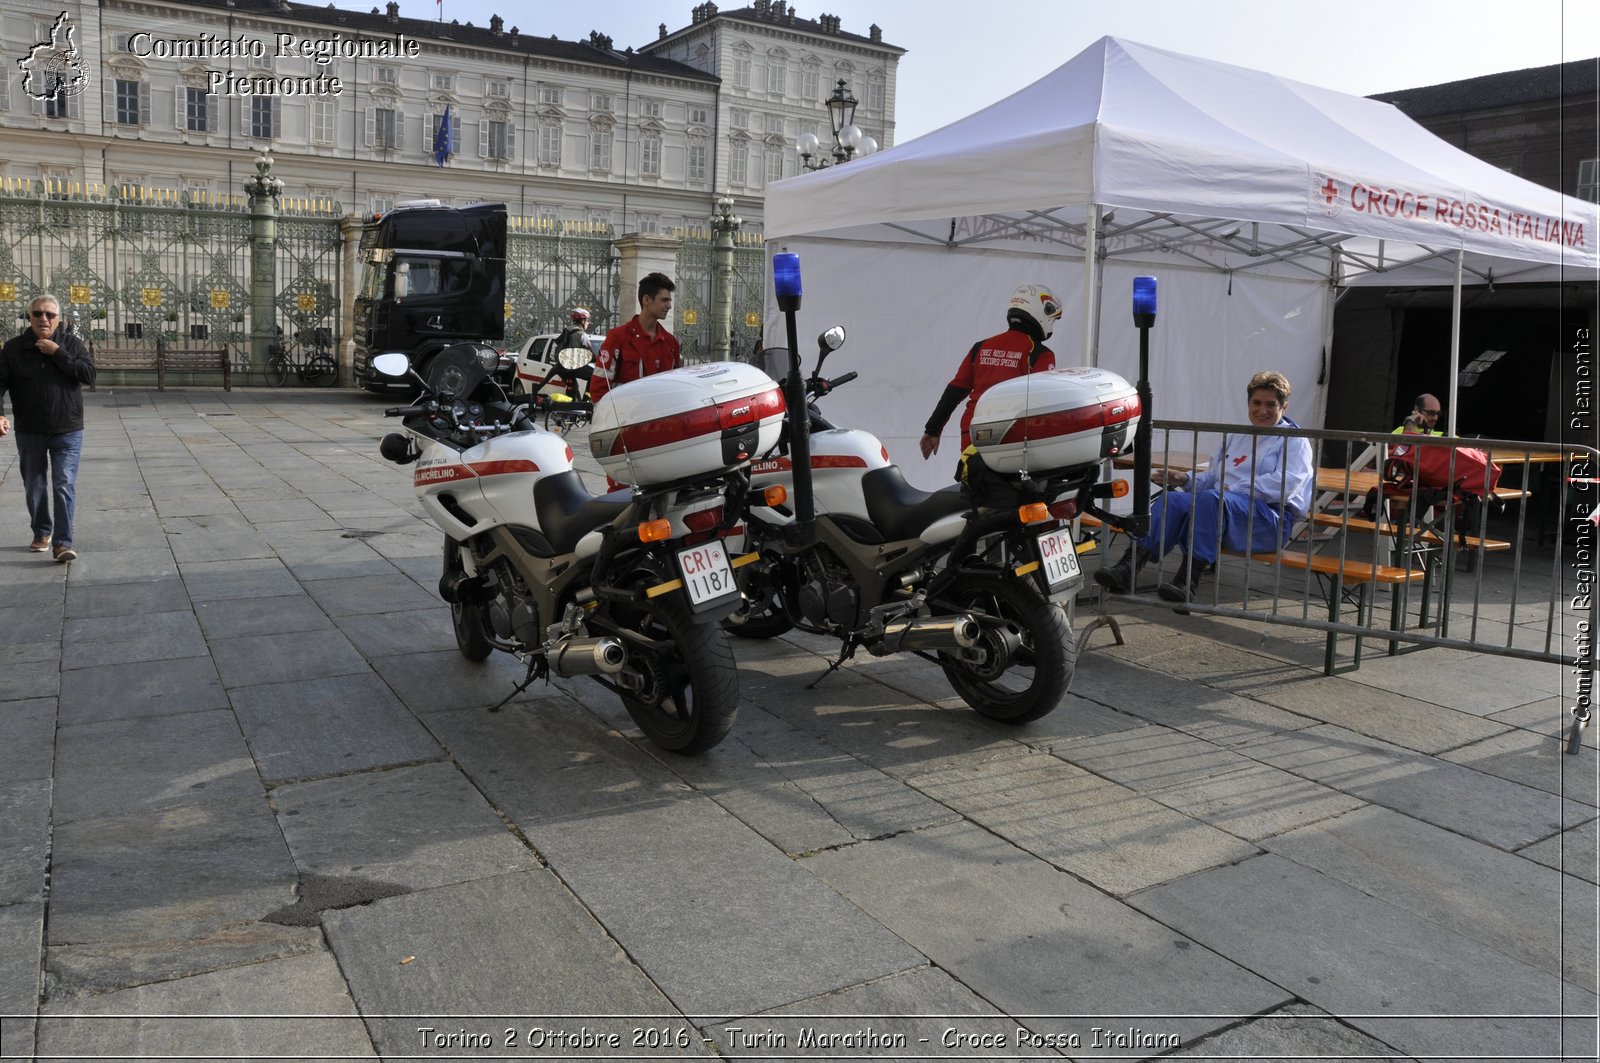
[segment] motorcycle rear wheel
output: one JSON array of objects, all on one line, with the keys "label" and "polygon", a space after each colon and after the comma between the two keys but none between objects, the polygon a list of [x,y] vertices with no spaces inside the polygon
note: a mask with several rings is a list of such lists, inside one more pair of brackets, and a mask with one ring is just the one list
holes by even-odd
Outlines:
[{"label": "motorcycle rear wheel", "polygon": [[665,652],[650,652],[629,641],[629,656],[652,680],[654,698],[646,699],[624,693],[622,700],[632,719],[655,745],[672,752],[688,755],[700,754],[718,745],[731,729],[737,712],[738,686],[734,656],[726,634],[717,624],[695,624],[684,606],[676,602],[663,602],[631,620],[638,630],[653,640],[673,642]]},{"label": "motorcycle rear wheel", "polygon": [[1066,693],[1076,666],[1077,646],[1064,612],[1042,596],[1034,587],[1019,580],[959,577],[939,599],[940,612],[969,610],[1002,619],[1005,629],[1020,639],[1020,647],[1008,655],[1002,648],[1004,637],[994,621],[982,620],[984,632],[979,645],[989,651],[991,662],[1009,657],[1004,667],[970,665],[949,654],[940,653],[941,666],[955,691],[978,713],[998,721],[1019,724],[1038,719],[1052,711]]}]

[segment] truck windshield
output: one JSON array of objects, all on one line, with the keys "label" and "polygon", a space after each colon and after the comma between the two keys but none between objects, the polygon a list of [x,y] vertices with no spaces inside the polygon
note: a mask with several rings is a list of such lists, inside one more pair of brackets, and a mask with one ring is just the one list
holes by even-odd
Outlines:
[{"label": "truck windshield", "polygon": [[438,258],[409,255],[396,256],[395,272],[404,271],[409,278],[406,298],[464,294],[472,278],[469,263],[463,258]]}]

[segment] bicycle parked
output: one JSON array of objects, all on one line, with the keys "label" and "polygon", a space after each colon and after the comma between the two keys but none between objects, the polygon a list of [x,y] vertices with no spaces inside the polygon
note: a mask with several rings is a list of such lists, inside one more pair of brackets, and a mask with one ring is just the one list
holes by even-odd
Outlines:
[{"label": "bicycle parked", "polygon": [[283,345],[283,329],[278,329],[278,341],[271,346],[265,378],[270,385],[281,387],[287,384],[292,372],[303,384],[318,386],[331,386],[337,381],[338,369],[332,350],[333,342],[331,329],[323,326],[297,331],[295,348],[291,351]]}]

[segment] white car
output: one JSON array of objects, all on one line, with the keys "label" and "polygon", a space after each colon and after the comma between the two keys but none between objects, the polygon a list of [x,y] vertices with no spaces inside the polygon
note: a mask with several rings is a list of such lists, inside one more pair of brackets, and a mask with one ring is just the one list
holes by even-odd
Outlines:
[{"label": "white car", "polygon": [[[524,342],[517,356],[517,368],[511,391],[515,394],[526,394],[532,392],[538,383],[546,378],[555,362],[554,345],[561,333],[535,335]],[[541,390],[543,394],[568,393],[560,377],[554,377]],[[587,343],[594,356],[598,356],[604,337],[600,335],[586,334]],[[587,373],[582,375],[581,393],[574,398],[587,398]]]}]

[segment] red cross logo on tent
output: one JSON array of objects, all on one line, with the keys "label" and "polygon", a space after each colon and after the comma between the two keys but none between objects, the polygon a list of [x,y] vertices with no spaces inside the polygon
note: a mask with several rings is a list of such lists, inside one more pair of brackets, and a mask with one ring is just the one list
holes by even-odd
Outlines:
[{"label": "red cross logo on tent", "polygon": [[1332,178],[1328,178],[1322,186],[1321,189],[1326,203],[1331,205],[1337,196],[1339,191],[1338,185],[1334,182]]}]

